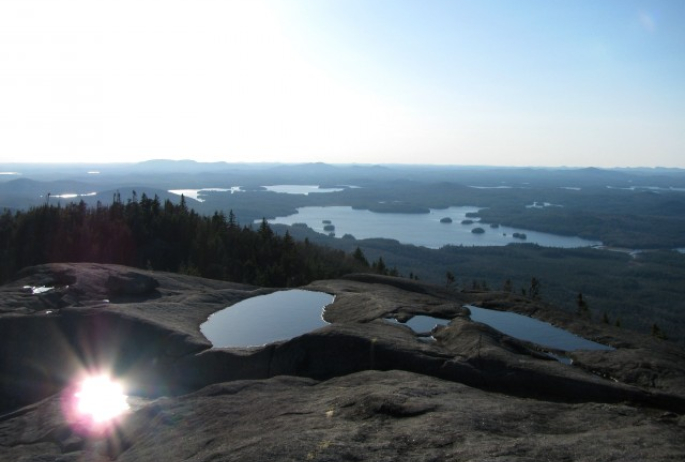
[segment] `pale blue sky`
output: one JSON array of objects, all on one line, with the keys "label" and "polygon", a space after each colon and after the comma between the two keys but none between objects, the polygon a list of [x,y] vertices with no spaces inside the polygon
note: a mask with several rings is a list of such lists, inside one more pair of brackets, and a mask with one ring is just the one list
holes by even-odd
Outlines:
[{"label": "pale blue sky", "polygon": [[130,161],[158,158],[259,162],[422,163],[477,165],[587,166],[685,166],[685,1],[570,1],[273,0],[228,1],[132,0],[0,0],[0,161]]}]

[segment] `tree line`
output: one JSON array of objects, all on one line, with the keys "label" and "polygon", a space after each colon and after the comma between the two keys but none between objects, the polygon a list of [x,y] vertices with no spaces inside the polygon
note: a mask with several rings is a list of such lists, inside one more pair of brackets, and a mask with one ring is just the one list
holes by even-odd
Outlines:
[{"label": "tree line", "polygon": [[227,216],[221,211],[209,216],[200,215],[187,206],[184,197],[178,204],[141,195],[140,200],[134,192],[132,198],[124,202],[118,193],[114,195],[112,205],[87,206],[84,202],[52,205],[46,204],[23,211],[5,211],[0,217],[0,283],[7,281],[24,267],[53,262],[87,262],[119,264],[150,269],[184,273],[204,277],[272,287],[295,287],[320,279],[334,278],[352,272],[369,271],[368,263],[342,251],[313,244],[308,241],[297,242],[288,234],[276,235],[264,219],[259,226],[241,226],[232,211]]}]

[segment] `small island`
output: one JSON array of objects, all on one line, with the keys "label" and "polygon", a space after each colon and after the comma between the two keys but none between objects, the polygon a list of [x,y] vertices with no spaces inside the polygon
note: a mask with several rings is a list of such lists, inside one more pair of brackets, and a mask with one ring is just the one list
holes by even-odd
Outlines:
[{"label": "small island", "polygon": [[474,223],[474,221],[470,219],[465,219],[461,221],[461,224],[465,225],[469,225]]},{"label": "small island", "polygon": [[513,237],[518,239],[525,240],[527,239],[527,235],[524,233],[515,232],[514,234],[513,232]]},{"label": "small island", "polygon": [[324,231],[333,231],[335,230],[335,226],[332,224],[327,224],[323,227]]},{"label": "small island", "polygon": [[330,220],[322,220],[322,223],[325,224],[330,224],[333,222]]},{"label": "small island", "polygon": [[441,219],[440,222],[441,223],[449,224],[453,222],[452,218],[448,217],[445,217]]},{"label": "small island", "polygon": [[477,227],[473,229],[470,231],[474,234],[484,234],[485,232],[485,230],[484,229],[480,227]]}]

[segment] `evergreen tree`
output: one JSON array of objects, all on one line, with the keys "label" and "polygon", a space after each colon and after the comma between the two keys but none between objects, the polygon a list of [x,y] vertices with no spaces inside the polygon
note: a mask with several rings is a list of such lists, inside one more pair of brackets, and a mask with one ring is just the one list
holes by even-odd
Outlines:
[{"label": "evergreen tree", "polygon": [[353,258],[357,261],[359,262],[366,267],[369,267],[369,263],[363,252],[360,247],[357,247],[354,252],[353,254]]},{"label": "evergreen tree", "polygon": [[383,275],[387,275],[387,268],[385,262],[384,262],[382,257],[379,257],[377,261],[373,263],[372,268],[376,273]]},{"label": "evergreen tree", "polygon": [[450,287],[454,285],[456,281],[455,275],[450,271],[447,271],[446,274],[446,287]]},{"label": "evergreen tree", "polygon": [[272,238],[274,234],[265,218],[263,218],[260,224],[258,231],[259,236],[265,241],[269,241]]},{"label": "evergreen tree", "polygon": [[584,299],[582,293],[579,292],[577,296],[577,314],[581,317],[585,319],[591,319],[591,313],[589,307],[587,303]]},{"label": "evergreen tree", "polygon": [[540,284],[537,278],[533,277],[531,280],[529,291],[528,290],[529,297],[535,300],[540,298]]},{"label": "evergreen tree", "polygon": [[664,340],[668,338],[666,334],[662,331],[656,323],[654,323],[651,328],[651,335],[656,338]]},{"label": "evergreen tree", "polygon": [[229,212],[228,223],[228,227],[230,231],[234,230],[238,227],[237,220],[234,213],[232,209]]}]

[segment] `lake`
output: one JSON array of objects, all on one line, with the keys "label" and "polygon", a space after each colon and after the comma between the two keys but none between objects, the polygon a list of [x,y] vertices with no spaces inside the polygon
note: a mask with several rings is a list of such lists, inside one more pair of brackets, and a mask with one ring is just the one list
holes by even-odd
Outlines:
[{"label": "lake", "polygon": [[344,190],[344,188],[322,188],[317,185],[273,185],[269,186],[263,186],[269,191],[279,193],[288,194],[303,195],[307,195],[311,193],[326,193],[339,192]]},{"label": "lake", "polygon": [[256,296],[242,301],[213,314],[200,327],[201,332],[216,348],[257,346],[292,338],[322,327],[327,324],[323,319],[323,309],[335,299],[331,294],[296,289],[296,290],[279,291],[271,294]]},{"label": "lake", "polygon": [[232,193],[243,192],[240,186],[236,187],[226,188],[212,188],[190,189],[184,189],[170,190],[167,192],[178,195],[183,195],[184,197],[191,198],[199,202],[204,202],[205,200],[201,198],[204,192],[220,192],[234,194]]},{"label": "lake", "polygon": [[669,192],[685,192],[685,188],[678,187],[674,187],[646,186],[635,186],[625,187],[605,186],[609,189],[627,190],[634,191],[649,191],[662,192],[660,191]]},{"label": "lake", "polygon": [[[268,185],[270,186],[262,186],[268,191],[285,194],[304,195],[308,195],[311,193],[329,193],[342,191],[346,188],[322,188],[317,185]],[[212,188],[190,189],[174,189],[167,192],[178,195],[182,195],[200,202],[206,201],[202,197],[205,192],[214,192],[234,194],[234,193],[245,192],[240,185],[229,188]]]},{"label": "lake", "polygon": [[[441,209],[432,209],[426,214],[376,213],[366,210],[358,210],[348,206],[319,206],[298,208],[298,214],[272,219],[268,223],[291,225],[298,223],[304,223],[319,233],[328,234],[324,227],[328,225],[325,220],[335,227],[335,235],[339,237],[349,234],[358,239],[375,238],[395,239],[404,244],[411,244],[435,249],[448,245],[483,246],[501,246],[509,244],[526,242],[538,244],[542,246],[570,248],[601,245],[601,242],[583,239],[578,237],[557,235],[503,226],[493,228],[476,220],[471,224],[461,224],[462,220],[469,219],[465,214],[477,212],[480,208],[464,206]],[[485,231],[481,234],[475,234],[471,231],[478,226]],[[514,237],[514,233],[523,233],[527,236],[525,240]],[[441,223],[440,220],[446,217],[452,218],[452,223]]]}]

